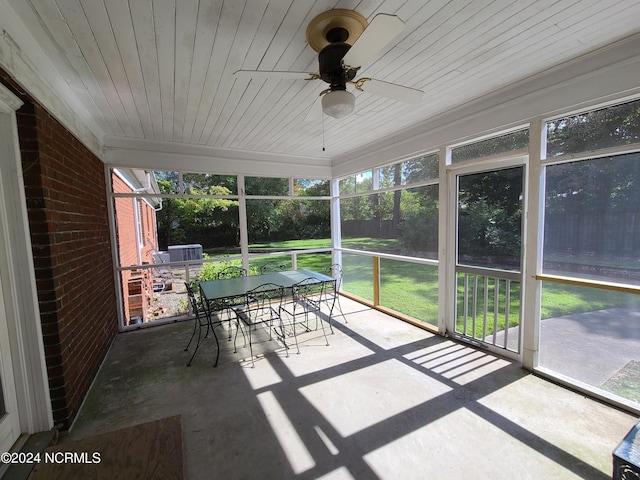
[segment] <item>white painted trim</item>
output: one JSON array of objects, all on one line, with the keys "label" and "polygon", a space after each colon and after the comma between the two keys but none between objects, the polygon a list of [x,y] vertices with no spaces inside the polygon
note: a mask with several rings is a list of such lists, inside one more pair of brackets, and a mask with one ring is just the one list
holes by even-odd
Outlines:
[{"label": "white painted trim", "polygon": [[[458,176],[479,173],[496,171],[516,167],[523,167],[524,181],[528,182],[528,156],[515,154],[492,157],[492,160],[458,164],[445,166],[447,191],[442,197],[447,202],[444,209],[447,220],[447,246],[439,246],[440,251],[446,258],[447,265],[445,269],[446,275],[446,284],[440,288],[445,294],[444,305],[446,309],[444,313],[447,329],[451,335],[455,336],[457,293],[456,271],[458,240],[457,242],[458,228],[458,201],[457,197],[458,189]],[[489,345],[484,345],[491,351],[522,362],[523,355],[522,350],[523,336],[521,335],[519,341],[519,352],[514,352]],[[527,213],[525,209],[521,223],[522,232],[521,259],[524,259],[524,243],[527,230]],[[525,285],[524,265],[521,265],[521,271],[517,274],[521,285]],[[523,302],[521,299],[520,313],[521,327],[524,322]],[[524,184],[524,200],[526,203],[527,183]],[[450,154],[450,149],[442,148],[445,153]],[[540,137],[539,129],[535,134]],[[443,209],[441,205],[441,216]],[[523,208],[527,207],[524,203]]]},{"label": "white painted trim", "polygon": [[[15,442],[21,435],[20,421],[12,357],[11,353],[12,349],[8,329],[8,323],[13,319],[13,313],[5,307],[4,294],[10,295],[12,293],[8,287],[3,287],[3,274],[7,272],[7,264],[10,256],[6,250],[4,235],[0,234],[0,372],[2,388],[0,393],[3,397],[4,410],[0,419],[0,452],[5,452],[10,450]],[[0,171],[0,233],[6,232],[8,227],[4,221],[6,216],[2,192],[2,179]],[[5,127],[5,121],[6,114],[0,114],[0,136]]]},{"label": "white painted trim", "polygon": [[340,211],[339,188],[339,179],[332,179],[330,183],[330,193],[331,197],[330,204],[330,223],[332,252],[332,264],[337,264],[342,268],[342,253],[339,249],[341,248],[341,220]]},{"label": "white painted trim", "polygon": [[521,295],[522,361],[524,368],[532,370],[538,367],[539,360],[540,334],[541,282],[536,279],[536,275],[540,269],[542,261],[544,200],[541,195],[544,185],[544,170],[541,165],[541,158],[546,142],[542,119],[531,122],[530,133],[530,155],[526,167],[526,183],[524,192],[523,219],[524,226],[523,245],[522,286]]},{"label": "white painted trim", "polygon": [[119,251],[117,239],[117,235],[115,225],[115,214],[114,197],[112,185],[111,168],[105,165],[104,170],[107,199],[107,208],[109,220],[112,257],[112,262],[114,281],[114,285],[116,285],[116,301],[119,331],[123,331],[125,326],[124,303],[121,282],[121,274],[119,270]]},{"label": "white painted trim", "polygon": [[450,181],[450,175],[447,171],[446,167],[447,159],[447,149],[443,146],[439,151],[439,198],[438,241],[438,332],[442,335],[454,325],[446,320],[453,317],[453,307],[455,299],[452,288],[452,258],[455,262],[455,254],[454,249],[449,247],[451,227],[452,223],[449,212],[451,202],[449,193]]},{"label": "white painted trim", "polygon": [[191,145],[157,141],[115,137],[106,137],[104,159],[107,164],[116,167],[139,168],[174,171],[177,165],[188,166],[185,171],[220,174],[291,177],[302,178],[331,178],[331,161],[324,158],[295,156],[228,149],[197,145]]},{"label": "white painted trim", "polygon": [[[20,103],[15,99],[9,102],[0,101],[3,120],[8,126],[9,136],[1,136],[0,174],[2,181],[1,195],[6,209],[6,227],[4,240],[10,256],[7,260],[7,277],[3,284],[5,301],[5,308],[10,310],[8,322],[20,420],[20,427],[23,433],[34,433],[51,429],[53,422],[38,302],[22,172],[18,143],[16,118],[13,112]],[[7,89],[0,85],[0,100],[13,97]]]},{"label": "white painted trim", "polygon": [[445,145],[461,143],[493,134],[525,124],[533,118],[548,118],[607,104],[640,95],[640,33],[532,77],[486,96],[467,103],[455,109],[437,115],[421,123],[374,142],[361,149],[333,159],[333,177],[341,177],[365,170],[373,165],[391,163],[403,158],[421,155]]},{"label": "white painted trim", "polygon": [[244,175],[238,175],[237,179],[238,199],[238,213],[240,232],[240,247],[243,267],[248,273],[249,269],[249,237],[247,219],[246,194],[245,187],[245,179]]},{"label": "white painted trim", "polygon": [[104,133],[96,123],[67,82],[61,75],[33,37],[30,32],[6,0],[0,0],[0,62],[0,66],[9,72],[16,81],[90,150],[98,157],[102,158],[102,140]]}]

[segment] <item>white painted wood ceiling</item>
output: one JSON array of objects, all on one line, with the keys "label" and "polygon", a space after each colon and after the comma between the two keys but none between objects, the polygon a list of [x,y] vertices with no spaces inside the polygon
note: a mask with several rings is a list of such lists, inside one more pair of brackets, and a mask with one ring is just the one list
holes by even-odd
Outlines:
[{"label": "white painted wood ceiling", "polygon": [[[83,107],[76,112],[109,137],[125,137],[211,146],[249,152],[265,152],[298,156],[336,158],[461,104],[640,31],[640,0],[315,0],[7,0],[44,52],[76,98],[66,101]],[[317,71],[317,54],[305,41],[307,23],[319,13],[334,8],[354,9],[370,20],[378,13],[396,14],[406,23],[406,29],[363,70],[368,76],[426,91],[420,105],[406,105],[369,94],[356,92],[356,113],[342,120],[324,117],[324,135],[322,122],[302,121],[325,84],[319,81],[260,79],[238,79],[231,74],[238,69]]]}]

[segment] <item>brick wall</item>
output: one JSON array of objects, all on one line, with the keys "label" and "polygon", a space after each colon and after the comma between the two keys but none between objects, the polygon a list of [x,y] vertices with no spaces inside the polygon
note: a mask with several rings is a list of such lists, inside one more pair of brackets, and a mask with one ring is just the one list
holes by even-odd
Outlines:
[{"label": "brick wall", "polygon": [[[143,199],[119,197],[115,199],[115,213],[119,262],[120,266],[128,266],[153,263],[153,254],[156,250],[157,239],[155,210]],[[147,321],[147,311],[151,303],[153,294],[152,277],[150,270],[124,270],[120,273],[122,285],[122,293],[125,323],[129,323],[132,317],[141,317],[142,321]],[[130,194],[134,191],[117,174],[112,174],[112,186],[114,193]],[[139,246],[138,232],[141,236]]]},{"label": "brick wall", "polygon": [[65,429],[69,428],[110,345],[118,330],[107,205],[104,170],[103,164],[58,122],[37,104],[25,104],[17,113],[19,136],[35,271],[54,421]]}]

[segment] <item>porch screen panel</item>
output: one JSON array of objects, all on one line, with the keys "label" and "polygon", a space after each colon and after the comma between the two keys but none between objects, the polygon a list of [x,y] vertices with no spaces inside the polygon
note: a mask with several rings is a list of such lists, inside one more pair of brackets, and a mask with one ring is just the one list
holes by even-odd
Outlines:
[{"label": "porch screen panel", "polygon": [[412,188],[401,189],[341,199],[341,220],[342,246],[346,248],[432,259],[437,259],[438,225],[438,184]]},{"label": "porch screen panel", "polygon": [[349,254],[342,254],[343,281],[343,290],[360,298],[373,302],[374,298],[373,290],[373,258],[365,255]]},{"label": "porch screen panel", "polygon": [[249,251],[253,253],[267,253],[271,251],[298,249],[321,248],[330,248],[330,206],[328,200],[278,199],[247,199],[246,203],[247,211],[247,226],[249,238]]},{"label": "porch screen panel", "polygon": [[543,273],[634,285],[640,285],[640,178],[640,153],[629,154],[547,166],[546,171],[546,184],[543,261]]},{"label": "porch screen panel", "polygon": [[430,325],[437,326],[438,320],[438,266],[426,265],[403,261],[381,258],[380,263],[380,305]]}]

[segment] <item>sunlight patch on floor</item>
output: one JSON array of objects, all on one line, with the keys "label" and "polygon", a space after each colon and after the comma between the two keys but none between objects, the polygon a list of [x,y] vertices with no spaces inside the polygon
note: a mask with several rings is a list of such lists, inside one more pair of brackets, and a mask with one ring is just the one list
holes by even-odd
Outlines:
[{"label": "sunlight patch on floor", "polygon": [[265,392],[257,395],[260,404],[272,429],[278,440],[295,474],[300,474],[314,467],[316,463],[300,437],[283,409],[272,392]]},{"label": "sunlight patch on floor", "polygon": [[[546,473],[535,478],[551,478],[574,479],[581,478],[524,443],[514,442],[514,438],[497,426],[466,409],[462,408],[440,418],[363,456],[366,462],[379,478],[395,478],[396,472],[403,471],[403,480],[423,480],[429,476],[425,474],[425,466],[430,471],[440,472],[442,478],[531,478],[531,472]],[[465,438],[469,440],[468,448],[459,449]],[[478,433],[483,431],[482,441],[478,441]]]},{"label": "sunlight patch on floor", "polygon": [[318,478],[317,480],[355,480],[346,467],[341,467],[323,476]]},{"label": "sunlight patch on floor", "polygon": [[300,392],[331,424],[341,436],[346,437],[395,416],[401,416],[403,412],[449,391],[449,387],[421,373],[397,360],[392,359],[301,388]]},{"label": "sunlight patch on floor", "polygon": [[255,362],[255,368],[244,368],[243,370],[252,388],[256,390],[270,386],[281,382],[282,380],[266,357],[263,357]]},{"label": "sunlight patch on floor", "polygon": [[[285,360],[283,363],[295,377],[300,377],[315,372],[335,367],[373,354],[374,352],[356,340],[346,336],[328,335],[329,346],[324,342],[324,338],[321,334],[319,339],[316,332],[311,332],[300,336],[299,340],[300,350],[300,355],[296,354],[295,346],[291,348],[290,358]],[[309,341],[304,335],[313,335]]]},{"label": "sunlight patch on floor", "polygon": [[509,362],[473,348],[454,343],[445,343],[414,351],[403,356],[429,371],[441,375],[445,379],[454,381],[460,385],[464,385],[478,378],[510,365]]},{"label": "sunlight patch on floor", "polygon": [[366,315],[365,321],[353,321],[348,324],[349,329],[366,338],[368,342],[373,342],[379,347],[385,350],[392,350],[403,346],[409,344],[434,337],[434,334],[426,330],[421,329],[411,324],[394,320],[389,321],[389,318],[384,313],[375,311],[370,311],[360,314],[362,317]]}]

